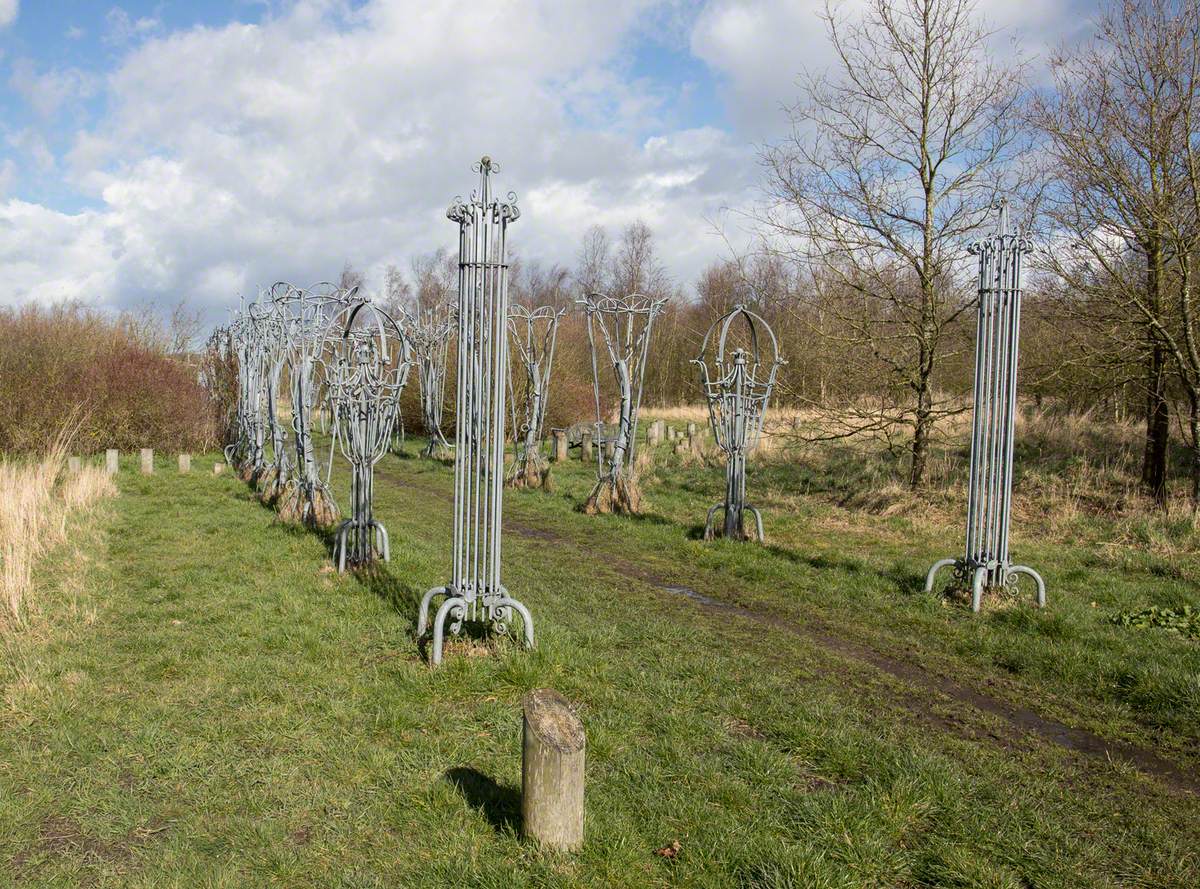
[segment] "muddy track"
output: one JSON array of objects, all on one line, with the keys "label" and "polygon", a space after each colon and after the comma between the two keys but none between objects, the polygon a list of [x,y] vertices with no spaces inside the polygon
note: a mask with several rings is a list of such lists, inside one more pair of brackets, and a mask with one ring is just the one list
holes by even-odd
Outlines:
[{"label": "muddy track", "polygon": [[[903,682],[941,695],[1003,720],[1019,732],[1033,734],[1063,749],[1106,760],[1121,760],[1158,779],[1172,789],[1200,795],[1200,777],[1147,748],[1103,738],[1088,730],[1075,728],[1024,707],[994,698],[944,676],[937,675],[912,662],[903,660],[836,635],[827,624],[817,621],[801,624],[787,618],[710,597],[633,562],[605,555],[602,567],[692,602],[707,613],[731,616],[795,635],[843,658],[866,664]],[[506,518],[503,528],[521,537],[567,546],[591,559],[595,554],[567,535]],[[379,464],[375,469],[398,484],[449,503],[453,500],[448,492],[425,485]],[[941,723],[943,718],[929,711],[920,715]]]}]

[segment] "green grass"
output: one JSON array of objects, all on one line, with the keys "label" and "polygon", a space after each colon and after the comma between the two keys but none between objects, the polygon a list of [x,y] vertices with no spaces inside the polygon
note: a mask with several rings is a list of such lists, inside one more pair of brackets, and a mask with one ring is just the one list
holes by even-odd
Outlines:
[{"label": "green grass", "polygon": [[[13,644],[3,667],[4,707],[0,733],[0,886],[329,886],[1184,887],[1200,883],[1198,799],[1120,761],[1069,750],[945,694],[797,634],[789,624],[842,639],[1113,739],[1153,745],[1189,769],[1196,763],[1196,644],[1171,634],[1113,626],[1109,609],[1196,601],[1177,579],[1091,561],[1086,551],[1020,540],[1019,555],[1047,575],[1051,607],[1043,614],[1012,608],[977,618],[918,591],[926,562],[957,549],[957,534],[941,536],[896,518],[851,520],[821,498],[761,497],[771,548],[695,541],[695,524],[721,485],[720,470],[661,466],[643,519],[583,516],[574,510],[589,484],[589,470],[576,464],[556,467],[556,493],[517,492],[506,500],[513,522],[562,536],[549,541],[513,532],[505,537],[505,584],[534,611],[539,647],[452,645],[443,668],[431,670],[412,636],[417,597],[448,578],[450,471],[426,461],[388,457],[377,472],[377,512],[392,533],[393,561],[371,577],[332,574],[323,538],[282,526],[233,478],[195,474],[121,475],[122,491],[95,540],[84,541],[86,590],[69,594],[47,576],[42,628]],[[587,839],[580,854],[560,857],[519,838],[520,697],[547,684],[577,703],[588,734]],[[760,622],[664,592],[649,574],[780,620]],[[795,477],[775,468],[753,474],[750,490],[794,490]],[[675,861],[654,854],[675,839],[682,849]]]}]

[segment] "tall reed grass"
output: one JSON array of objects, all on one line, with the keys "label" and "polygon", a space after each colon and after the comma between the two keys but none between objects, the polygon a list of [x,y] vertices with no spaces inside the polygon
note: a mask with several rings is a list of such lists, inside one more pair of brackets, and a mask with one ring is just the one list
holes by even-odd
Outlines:
[{"label": "tall reed grass", "polygon": [[37,608],[37,603],[30,600],[35,570],[48,553],[66,541],[72,522],[91,511],[99,501],[116,493],[112,479],[98,466],[88,466],[69,474],[64,472],[70,438],[64,434],[58,437],[47,453],[37,458],[0,460],[0,632],[10,631],[24,625]]}]

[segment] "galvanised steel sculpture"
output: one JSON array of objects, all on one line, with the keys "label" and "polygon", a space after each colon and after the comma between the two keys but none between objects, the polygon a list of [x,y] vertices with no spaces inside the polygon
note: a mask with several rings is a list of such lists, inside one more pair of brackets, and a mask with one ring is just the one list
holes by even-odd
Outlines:
[{"label": "galvanised steel sculpture", "polygon": [[408,327],[417,364],[423,425],[428,437],[428,443],[421,454],[434,459],[447,459],[452,449],[442,431],[442,422],[449,348],[455,325],[453,306],[443,305],[438,307],[417,308],[408,320]]},{"label": "galvanised steel sculpture", "polygon": [[724,510],[722,536],[734,540],[749,540],[744,521],[747,512],[754,516],[757,541],[764,542],[762,518],[758,510],[745,502],[745,472],[747,455],[755,449],[761,437],[765,411],[782,361],[775,335],[765,320],[744,305],[738,305],[715,322],[705,335],[698,358],[691,361],[698,366],[715,440],[726,456],[726,489],[724,501],[711,507],[706,515],[705,540],[711,540],[718,534],[713,519],[718,509]]},{"label": "galvanised steel sculpture", "polygon": [[452,577],[448,585],[430,589],[421,600],[417,631],[421,637],[429,626],[429,611],[435,597],[444,596],[433,620],[431,662],[441,663],[447,619],[452,633],[459,634],[466,622],[490,624],[494,631],[506,632],[514,611],[521,615],[527,646],[534,643],[533,621],[527,608],[509,594],[501,581],[502,505],[505,441],[505,406],[508,371],[508,343],[506,331],[509,303],[506,248],[507,226],[520,216],[512,192],[505,201],[493,197],[491,177],[499,168],[485,155],[475,168],[479,175],[478,189],[465,201],[456,198],[446,215],[459,226],[459,276],[454,525]]},{"label": "galvanised steel sculpture", "polygon": [[242,309],[235,314],[230,325],[230,332],[238,358],[238,390],[237,429],[234,441],[225,448],[226,459],[244,481],[256,482],[265,469],[265,443],[267,423],[264,409],[267,369],[266,325],[262,319],[263,313],[243,305]]},{"label": "galvanised steel sculpture", "polygon": [[279,301],[288,341],[287,365],[292,409],[292,424],[295,442],[295,470],[287,481],[278,503],[279,514],[283,520],[315,527],[332,525],[338,518],[339,510],[328,483],[321,478],[312,438],[314,412],[321,407],[316,391],[323,381],[319,374],[326,344],[325,338],[334,316],[355,297],[356,291],[346,291],[330,283],[321,283],[307,289],[289,288]]},{"label": "galvanised steel sculpture", "polygon": [[265,374],[264,382],[267,437],[271,445],[271,457],[255,482],[264,503],[274,504],[286,485],[289,474],[289,463],[286,447],[286,431],[281,416],[280,387],[288,353],[288,333],[280,303],[291,289],[291,285],[280,282],[261,295],[257,303],[251,306],[250,311],[259,317]]},{"label": "galvanised steel sculpture", "polygon": [[[653,322],[667,300],[638,293],[617,297],[592,292],[580,301],[586,312],[588,336],[592,359],[596,417],[594,441],[598,464],[598,480],[584,506],[584,511],[590,513],[618,512],[632,514],[640,510],[640,494],[635,469],[636,432],[646,363]],[[618,419],[615,434],[611,444],[606,437],[601,392],[600,352],[602,347],[605,351],[615,378],[618,395]]]},{"label": "galvanised steel sculpture", "polygon": [[340,573],[349,564],[360,567],[370,564],[378,552],[385,561],[391,557],[386,529],[373,515],[373,466],[387,453],[393,427],[399,408],[399,398],[412,364],[411,346],[401,328],[388,313],[360,298],[354,298],[334,316],[326,339],[325,376],[337,445],[351,466],[351,516],[340,524],[335,534],[334,557]]},{"label": "galvanised steel sculpture", "polygon": [[549,388],[559,322],[566,310],[543,306],[532,309],[521,305],[512,305],[509,310],[508,329],[516,356],[513,371],[509,378],[511,411],[515,458],[507,479],[513,487],[541,487],[547,482],[550,468],[541,448],[549,393]]},{"label": "galvanised steel sculpture", "polygon": [[1021,295],[1022,258],[1031,248],[1026,237],[1008,232],[1008,202],[1000,206],[997,234],[972,246],[972,252],[978,255],[978,319],[974,389],[974,409],[969,479],[965,556],[938,561],[929,569],[925,590],[932,591],[937,571],[952,566],[959,587],[971,586],[973,611],[979,612],[984,590],[1015,588],[1019,574],[1027,575],[1036,583],[1038,607],[1045,604],[1045,581],[1030,567],[1010,563],[1009,543],[1017,373]]}]

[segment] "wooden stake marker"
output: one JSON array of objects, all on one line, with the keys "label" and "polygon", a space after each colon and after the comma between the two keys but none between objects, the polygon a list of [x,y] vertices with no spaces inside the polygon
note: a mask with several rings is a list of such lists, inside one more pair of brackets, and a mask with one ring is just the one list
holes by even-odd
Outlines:
[{"label": "wooden stake marker", "polygon": [[523,835],[549,847],[566,851],[576,850],[582,845],[584,823],[585,735],[582,723],[561,694],[551,689],[538,689],[524,697],[522,792]]}]

